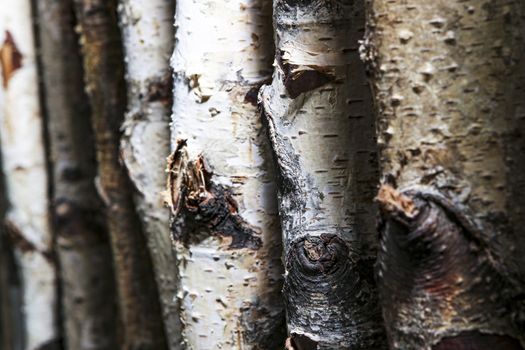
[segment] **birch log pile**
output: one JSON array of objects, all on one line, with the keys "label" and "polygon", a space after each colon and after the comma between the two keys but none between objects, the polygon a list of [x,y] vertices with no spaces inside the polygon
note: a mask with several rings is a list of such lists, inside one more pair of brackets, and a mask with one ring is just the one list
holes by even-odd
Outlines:
[{"label": "birch log pile", "polygon": [[168,164],[168,199],[174,216],[173,229],[180,276],[181,319],[184,325],[184,339],[189,349],[209,350],[214,349],[277,349],[284,344],[284,314],[280,295],[281,273],[279,228],[275,209],[275,188],[267,155],[268,151],[256,109],[257,92],[261,84],[270,77],[273,51],[271,37],[271,1],[265,0],[179,0],[177,4],[176,24],[177,32],[172,64],[174,72],[174,94],[172,122],[172,143],[173,153]]},{"label": "birch log pile", "polygon": [[278,171],[279,204],[284,240],[285,269],[284,296],[286,303],[291,346],[296,349],[385,349],[385,340],[372,269],[377,247],[375,228],[376,207],[373,203],[377,174],[376,152],[371,97],[366,85],[365,72],[357,50],[364,27],[364,7],[362,1],[306,1],[276,0],[274,4],[274,19],[276,46],[276,61],[272,84],[264,87],[261,92],[260,102]]},{"label": "birch log pile", "polygon": [[56,250],[60,269],[61,315],[65,348],[81,350],[111,350],[116,348],[116,303],[113,279],[110,243],[101,201],[98,197],[94,184],[96,165],[88,99],[84,91],[82,63],[77,35],[74,30],[75,20],[72,0],[41,0],[36,3],[37,17],[43,84],[43,99],[48,131],[54,231],[56,235]]},{"label": "birch log pile", "polygon": [[154,267],[156,280],[159,289],[164,325],[170,349],[175,350],[181,348],[181,324],[179,316],[179,301],[176,297],[178,271],[169,231],[169,211],[165,206],[163,194],[166,181],[165,170],[166,158],[170,151],[170,136],[169,123],[172,101],[172,77],[169,62],[169,58],[173,50],[174,33],[173,24],[175,0],[121,0],[119,6],[120,25],[122,29],[122,38],[125,51],[126,75],[128,91],[128,109],[123,127],[123,135],[121,141],[122,156],[134,186],[136,203],[146,236]]},{"label": "birch log pile", "polygon": [[525,225],[525,146],[523,139],[525,132],[525,2],[516,0],[477,1],[454,2],[434,0],[396,2],[381,0],[369,0],[368,36],[363,47],[363,55],[371,74],[378,108],[380,157],[382,184],[378,197],[382,210],[381,248],[378,269],[379,287],[391,349],[523,349],[525,345],[525,307],[524,292],[525,241],[522,236]]},{"label": "birch log pile", "polygon": [[105,202],[115,270],[121,331],[120,346],[124,349],[161,350],[166,347],[159,302],[148,250],[139,217],[135,210],[132,183],[120,158],[120,131],[126,108],[126,94],[123,56],[117,16],[117,0],[75,0],[75,12],[79,22],[87,93],[89,97],[92,110],[92,121],[97,152],[98,170],[98,191]]},{"label": "birch log pile", "polygon": [[53,349],[59,345],[57,310],[56,265],[52,251],[53,241],[49,218],[48,177],[46,171],[46,165],[43,124],[40,107],[33,30],[30,1],[24,0],[13,2],[2,0],[0,4],[0,62],[2,69],[2,102],[0,137],[7,194],[9,205],[5,226],[14,246],[22,280],[23,293],[24,349],[33,350],[44,348]]}]

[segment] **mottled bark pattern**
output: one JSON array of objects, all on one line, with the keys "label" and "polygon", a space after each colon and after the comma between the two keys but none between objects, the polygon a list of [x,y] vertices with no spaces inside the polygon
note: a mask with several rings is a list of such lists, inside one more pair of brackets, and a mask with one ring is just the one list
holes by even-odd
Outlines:
[{"label": "mottled bark pattern", "polygon": [[64,345],[68,348],[82,350],[113,350],[116,346],[116,310],[110,245],[100,200],[97,195],[94,184],[96,165],[88,100],[84,90],[82,64],[77,36],[74,31],[75,21],[72,0],[42,0],[37,2],[39,42],[43,72],[44,97],[50,152],[53,212],[53,224],[56,235],[56,247],[60,271],[62,316],[64,335]]},{"label": "mottled bark pattern", "polygon": [[119,158],[120,130],[126,107],[126,96],[122,49],[117,20],[116,0],[75,0],[75,8],[80,28],[82,49],[84,56],[84,63],[86,90],[90,100],[92,111],[92,119],[98,162],[98,176],[97,181],[100,194],[106,205],[107,217],[113,254],[118,293],[119,313],[121,324],[121,348],[128,350],[164,349],[166,347],[158,297],[145,237],[143,235],[140,221],[133,204],[132,184]]},{"label": "mottled bark pattern", "polygon": [[260,97],[263,115],[277,165],[280,213],[282,222],[285,250],[285,296],[291,345],[298,349],[385,349],[385,341],[372,269],[376,248],[374,192],[377,175],[376,154],[370,92],[367,87],[364,68],[358,57],[358,40],[362,37],[364,26],[364,7],[361,1],[280,1],[274,1],[274,21],[276,40],[276,68],[271,85],[263,87]]},{"label": "mottled bark pattern", "polygon": [[270,76],[273,55],[271,29],[271,0],[179,0],[177,4],[176,24],[177,30],[172,66],[174,70],[174,103],[172,119],[172,147],[174,152],[169,161],[168,197],[174,216],[172,227],[180,273],[180,297],[182,304],[181,318],[184,324],[184,337],[189,349],[208,350],[217,349],[270,350],[277,349],[284,344],[285,336],[284,311],[280,290],[282,286],[281,243],[279,235],[275,188],[268,155],[268,149],[254,101],[257,90]]},{"label": "mottled bark pattern", "polygon": [[[467,341],[457,334],[476,330],[480,334],[507,335],[524,342],[525,241],[523,237],[525,198],[525,50],[524,2],[519,0],[469,1],[454,2],[439,0],[394,2],[385,0],[369,0],[369,27],[362,53],[371,74],[379,115],[380,162],[384,186],[379,198],[383,206],[382,246],[378,270],[385,317],[391,347],[395,349],[431,349],[445,336],[447,346],[460,348]],[[401,222],[395,212],[410,212],[401,202],[415,201],[419,214]],[[385,189],[390,187],[396,194],[385,197]],[[471,343],[480,345],[474,333]]]}]

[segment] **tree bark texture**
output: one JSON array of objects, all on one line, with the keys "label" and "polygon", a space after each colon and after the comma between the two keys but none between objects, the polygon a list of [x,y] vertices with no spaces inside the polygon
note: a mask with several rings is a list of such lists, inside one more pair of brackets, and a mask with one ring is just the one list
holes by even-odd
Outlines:
[{"label": "tree bark texture", "polygon": [[173,23],[175,4],[174,0],[121,0],[119,9],[126,63],[128,94],[128,110],[123,128],[124,132],[121,141],[122,156],[135,188],[135,198],[146,236],[154,267],[156,280],[159,290],[165,329],[171,350],[179,349],[181,345],[181,325],[179,315],[179,301],[176,297],[177,289],[177,266],[169,232],[169,210],[165,207],[163,195],[166,181],[165,170],[166,158],[170,151],[169,117],[171,112],[172,92],[172,79],[169,61],[169,57],[173,50],[174,34]]},{"label": "tree bark texture", "polygon": [[46,166],[43,124],[39,101],[38,84],[30,0],[24,0],[13,2],[2,0],[0,4],[0,65],[2,70],[1,97],[2,102],[0,135],[4,172],[9,206],[5,226],[16,252],[16,260],[20,270],[23,293],[24,349],[30,350],[43,349],[54,349],[59,343],[57,312],[56,268],[52,250],[53,238],[49,220],[48,180]]},{"label": "tree bark texture", "polygon": [[106,1],[98,0],[75,0],[76,12],[80,28],[84,65],[86,89],[92,107],[92,121],[97,152],[98,170],[98,187],[100,194],[106,205],[107,219],[111,240],[117,286],[121,327],[121,348],[128,350],[163,349],[166,347],[157,292],[148,251],[139,218],[134,208],[132,184],[119,157],[120,129],[126,109],[126,95],[123,58],[116,9],[117,4],[115,0]]},{"label": "tree bark texture", "polygon": [[256,109],[257,92],[261,84],[270,77],[273,51],[271,37],[271,2],[266,0],[210,0],[202,1],[182,0],[177,3],[176,26],[177,32],[172,64],[174,72],[174,105],[172,119],[172,143],[173,153],[169,160],[168,197],[174,216],[173,231],[180,274],[181,317],[184,325],[184,339],[189,349],[276,349],[283,346],[285,336],[284,313],[280,295],[282,269],[280,260],[281,248],[276,206],[275,189],[267,156],[268,151]]},{"label": "tree bark texture", "polygon": [[74,30],[75,20],[72,0],[39,0],[37,4],[39,41],[44,84],[44,95],[51,163],[53,222],[56,235],[56,249],[59,263],[64,344],[68,349],[88,350],[103,349],[111,350],[116,348],[116,304],[110,245],[101,201],[98,197],[94,184],[96,165],[88,99],[84,91],[82,64],[77,36]]},{"label": "tree bark texture", "polygon": [[360,1],[306,1],[274,0],[274,19],[276,46],[276,61],[272,84],[262,88],[260,102],[278,171],[279,203],[285,251],[285,278],[284,287],[291,346],[296,349],[385,349],[385,340],[372,268],[377,247],[375,229],[376,207],[373,202],[377,177],[377,164],[371,96],[366,82],[364,66],[359,60],[358,41],[364,33],[364,4]]},{"label": "tree bark texture", "polygon": [[523,237],[525,199],[525,49],[524,2],[515,0],[479,1],[403,1],[369,0],[369,31],[362,52],[371,74],[379,115],[379,138],[382,185],[378,198],[382,208],[381,247],[377,270],[384,315],[391,349],[523,349],[525,345],[525,282],[525,241]]},{"label": "tree bark texture", "polygon": [[[7,350],[23,350],[23,322],[21,310],[22,308],[22,293],[19,273],[14,256],[12,247],[5,231],[4,225],[0,225],[0,348]],[[4,221],[4,217],[7,207],[7,202],[3,172],[0,168],[0,220]],[[0,105],[3,105],[2,96],[0,92]],[[0,151],[0,164],[2,164],[2,156]]]}]

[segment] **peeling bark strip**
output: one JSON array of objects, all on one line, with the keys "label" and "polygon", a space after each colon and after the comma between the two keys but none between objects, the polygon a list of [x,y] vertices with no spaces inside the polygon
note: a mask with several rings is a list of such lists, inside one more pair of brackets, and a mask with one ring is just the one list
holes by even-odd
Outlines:
[{"label": "peeling bark strip", "polygon": [[179,0],[177,4],[176,25],[178,29],[172,64],[174,71],[174,103],[172,119],[172,155],[169,160],[167,198],[173,213],[172,231],[176,248],[181,281],[179,296],[182,303],[182,320],[184,324],[184,339],[189,349],[210,350],[214,349],[273,350],[283,346],[285,338],[284,310],[280,294],[282,269],[280,258],[281,251],[275,203],[275,188],[267,156],[267,149],[254,102],[254,90],[269,78],[273,55],[271,29],[271,0]]},{"label": "peeling bark strip", "polygon": [[166,348],[158,297],[149,255],[141,228],[140,220],[133,205],[132,184],[119,158],[120,128],[124,117],[126,106],[123,58],[117,20],[116,0],[75,0],[75,8],[80,28],[82,49],[84,56],[84,64],[86,87],[92,110],[92,119],[98,162],[98,182],[100,194],[106,203],[107,217],[113,254],[118,293],[119,311],[122,328],[121,348],[126,349],[157,350]]},{"label": "peeling bark strip", "polygon": [[274,19],[276,42],[276,68],[271,86],[264,86],[260,95],[260,103],[278,170],[279,202],[285,249],[285,284],[284,291],[288,316],[288,329],[291,335],[288,347],[299,349],[384,349],[386,345],[372,268],[376,247],[375,220],[376,208],[373,202],[377,171],[371,96],[366,86],[365,72],[357,51],[364,24],[364,7],[362,1],[295,1],[275,0],[274,5]]},{"label": "peeling bark strip", "polygon": [[519,0],[475,1],[452,2],[443,0],[405,1],[370,0],[368,33],[362,51],[371,74],[379,115],[380,161],[384,184],[378,198],[383,208],[382,247],[379,255],[378,278],[391,349],[460,349],[465,347],[479,349],[525,349],[525,242],[523,238],[525,198],[525,3]]},{"label": "peeling bark strip", "polygon": [[108,350],[116,348],[116,300],[109,239],[101,202],[97,195],[94,184],[96,165],[88,99],[84,91],[82,63],[78,38],[74,30],[75,22],[73,0],[38,0],[36,4],[40,50],[40,61],[43,68],[44,97],[48,136],[52,179],[53,227],[56,234],[56,247],[60,272],[62,316],[65,348],[81,350]]},{"label": "peeling bark strip", "polygon": [[7,217],[19,242],[15,249],[15,256],[21,276],[23,324],[24,328],[24,350],[35,350],[51,344],[57,345],[59,339],[56,308],[57,299],[55,262],[51,260],[53,239],[49,219],[48,177],[46,172],[45,149],[43,138],[43,127],[39,99],[31,9],[31,1],[27,0],[14,1],[0,0],[0,41],[2,45],[0,57],[4,81],[0,88],[0,140],[7,201],[9,202]]},{"label": "peeling bark strip", "polygon": [[173,22],[175,7],[175,0],[119,0],[119,18],[125,54],[126,70],[126,79],[128,90],[128,108],[125,118],[121,140],[122,158],[135,188],[134,197],[144,230],[152,260],[161,303],[164,326],[170,350],[180,349],[182,339],[179,312],[179,301],[176,297],[178,272],[170,236],[169,211],[164,205],[162,193],[165,189],[165,160],[170,151],[170,142],[169,119],[171,111],[173,82],[169,62],[169,56],[173,50],[174,36]]}]

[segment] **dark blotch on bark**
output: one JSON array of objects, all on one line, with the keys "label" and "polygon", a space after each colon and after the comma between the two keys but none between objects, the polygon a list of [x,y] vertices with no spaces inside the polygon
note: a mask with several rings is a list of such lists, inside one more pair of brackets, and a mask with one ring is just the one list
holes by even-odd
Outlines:
[{"label": "dark blotch on bark", "polygon": [[220,185],[210,184],[207,194],[201,197],[187,200],[180,214],[184,217],[185,229],[175,231],[174,238],[190,243],[200,240],[206,236],[202,237],[196,232],[204,233],[215,236],[231,237],[232,241],[228,248],[233,249],[247,248],[257,250],[262,246],[262,241],[255,231],[242,218],[238,213],[238,207],[229,190]]},{"label": "dark blotch on bark", "polygon": [[326,73],[321,71],[319,67],[304,67],[298,71],[299,66],[293,64],[285,63],[282,58],[284,52],[282,52],[276,57],[283,71],[284,75],[283,83],[290,98],[295,99],[301,94],[313,90],[326,84],[334,80],[334,77]]},{"label": "dark blotch on bark", "polygon": [[160,101],[163,105],[171,107],[172,101],[172,92],[173,78],[171,73],[165,77],[160,79],[154,80],[149,82],[147,93],[147,101],[150,102]]},{"label": "dark blotch on bark", "polygon": [[516,339],[506,336],[488,334],[484,334],[474,331],[469,332],[464,332],[454,337],[445,338],[432,348],[432,350],[507,350],[524,350]]},{"label": "dark blotch on bark", "polygon": [[[436,193],[424,193],[413,191],[402,193],[389,188],[390,195],[384,195],[384,185],[378,197],[382,209],[381,246],[377,264],[378,283],[385,321],[391,342],[397,343],[396,349],[407,348],[413,349],[427,346],[436,341],[438,328],[448,324],[448,335],[462,330],[462,322],[483,324],[496,327],[495,332],[501,333],[505,332],[510,336],[518,334],[520,326],[513,319],[520,292],[502,273],[497,261],[488,251],[478,232],[465,215],[444,197]],[[510,346],[509,337],[492,338],[473,331],[458,337],[445,338],[432,350],[457,349],[507,349],[498,346],[480,347],[485,336],[486,343],[499,341]],[[510,347],[508,349],[522,349]]]},{"label": "dark blotch on bark", "polygon": [[294,349],[295,350],[317,350],[317,342],[304,335],[300,334],[296,334],[292,333],[291,336],[291,342]]},{"label": "dark blotch on bark", "polygon": [[[316,324],[322,324],[317,334],[322,339],[331,339],[329,344],[316,343],[307,337],[295,334],[292,339],[298,349],[326,349],[333,348],[337,343],[337,349],[360,349],[383,348],[384,341],[383,333],[379,330],[362,326],[364,324],[379,322],[381,317],[375,290],[369,282],[361,277],[360,263],[357,256],[353,258],[346,242],[335,234],[322,234],[318,236],[302,236],[290,245],[286,259],[287,276],[285,274],[284,294],[288,312],[288,318],[293,321],[295,326],[305,329],[309,329]],[[305,304],[309,305],[308,311],[303,308]],[[334,334],[339,339],[334,341]]]}]

